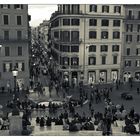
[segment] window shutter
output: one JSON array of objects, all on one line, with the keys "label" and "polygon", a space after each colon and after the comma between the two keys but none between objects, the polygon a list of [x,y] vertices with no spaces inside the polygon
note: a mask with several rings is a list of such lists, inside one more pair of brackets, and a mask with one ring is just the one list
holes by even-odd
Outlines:
[{"label": "window shutter", "polygon": [[77,65],[79,65],[79,58],[77,58]]},{"label": "window shutter", "polygon": [[136,49],[136,55],[138,55],[138,49]]},{"label": "window shutter", "polygon": [[92,10],[92,5],[90,5],[90,13]]},{"label": "window shutter", "polygon": [[97,5],[95,5],[95,12],[97,12]]},{"label": "window shutter", "polygon": [[8,4],[8,9],[10,9],[10,4]]},{"label": "window shutter", "polygon": [[21,9],[23,9],[23,5],[21,3]]},{"label": "window shutter", "polygon": [[22,71],[26,70],[25,69],[24,63],[22,63]]},{"label": "window shutter", "polygon": [[90,56],[88,59],[88,63],[90,66]]},{"label": "window shutter", "polygon": [[5,63],[3,63],[3,72],[6,72]]},{"label": "window shutter", "polygon": [[1,8],[3,8],[3,4],[1,4]]},{"label": "window shutter", "polygon": [[68,66],[69,64],[69,58],[67,58],[68,62]]},{"label": "window shutter", "polygon": [[10,63],[10,71],[12,71],[12,63]]},{"label": "window shutter", "polygon": [[16,67],[18,70],[18,63],[16,63]]},{"label": "window shutter", "polygon": [[71,58],[71,65],[73,65],[73,58]]}]

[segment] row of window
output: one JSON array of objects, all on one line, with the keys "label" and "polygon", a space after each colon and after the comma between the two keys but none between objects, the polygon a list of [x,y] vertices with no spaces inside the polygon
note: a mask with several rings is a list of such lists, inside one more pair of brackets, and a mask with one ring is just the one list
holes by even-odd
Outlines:
[{"label": "row of window", "polygon": [[[63,26],[67,26],[71,25],[74,26],[72,25],[76,26],[79,26],[80,24],[80,19],[75,19],[77,18],[73,19],[69,20],[71,19],[63,19]],[[89,19],[89,26],[97,26],[98,22],[97,24],[97,19],[96,19],[92,18],[94,19]],[[101,24],[101,26],[109,26],[109,20],[105,19],[102,19]],[[113,20],[113,26],[115,27],[119,27],[120,25],[120,20]]]},{"label": "row of window", "polygon": [[[70,31],[72,32],[68,31],[60,31],[60,40],[64,42],[69,42],[70,41],[74,42],[79,41],[79,31]],[[59,32],[54,32],[54,38],[59,38]]]},{"label": "row of window", "polygon": [[[0,7],[3,9],[10,9],[12,5],[8,4],[1,4]],[[22,4],[15,4],[14,7],[14,9],[23,9],[24,8]]]},{"label": "row of window", "polygon": [[[96,39],[97,37],[97,32],[95,31],[89,31],[89,39]],[[109,34],[108,31],[102,31],[101,34],[101,39],[108,39]],[[114,31],[112,35],[113,37],[113,39],[120,39],[120,32],[118,31]]]},{"label": "row of window", "polygon": [[[132,24],[126,24],[126,32],[131,32],[136,31],[134,29],[134,25]],[[137,27],[137,32],[140,32],[140,24],[136,25]]]},{"label": "row of window", "polygon": [[[54,44],[54,48],[61,51],[62,52],[79,52],[79,46],[75,45],[71,46],[67,45],[60,45],[60,49],[58,44]],[[103,52],[107,52],[108,50],[108,45],[101,45],[100,47],[100,51]],[[112,52],[119,52],[119,45],[112,45]],[[89,52],[96,52],[96,45],[90,45],[89,48]]]},{"label": "row of window", "polygon": [[79,59],[80,58],[76,57],[71,58],[71,64],[70,63],[70,58],[66,57],[60,57],[60,65],[75,65],[79,65]]},{"label": "row of window", "polygon": [[[127,19],[131,20],[136,19],[140,19],[140,11],[135,11],[135,14],[133,14],[133,10],[131,10],[129,9],[127,13]],[[136,14],[136,12],[137,12],[137,13]]]},{"label": "row of window", "polygon": [[[59,5],[58,10],[59,8],[59,11],[63,12],[65,14],[79,14],[80,12],[80,5],[76,4],[70,5],[71,4],[67,4],[65,5]],[[93,5],[89,5],[89,12],[98,12],[98,9],[101,9],[96,7],[98,6],[94,4]],[[109,5],[102,5],[102,13],[109,13],[110,7]],[[121,13],[121,6],[114,6],[114,13]]]},{"label": "row of window", "polygon": [[60,49],[58,44],[54,44],[54,48],[61,51],[62,52],[79,52],[79,46],[75,45],[74,46],[64,45],[60,45]]},{"label": "row of window", "polygon": [[[67,42],[71,41],[74,42],[79,41],[79,31],[70,31],[72,32],[68,31],[60,31],[60,41]],[[97,32],[95,31],[89,31],[89,39],[96,39],[97,37]],[[102,31],[101,34],[101,39],[108,39],[109,35],[108,31]],[[114,31],[112,35],[113,39],[120,39],[120,32],[118,31]],[[55,32],[54,33],[54,38],[59,38],[59,32],[57,31]]]},{"label": "row of window", "polygon": [[[10,62],[6,62],[4,63],[3,64],[3,72],[12,72],[13,66],[14,65]],[[25,64],[22,62],[17,62],[16,64],[15,62],[17,70],[20,71],[25,71]]]},{"label": "row of window", "polygon": [[[126,68],[127,67],[131,67],[132,65],[131,60],[126,60],[124,64]],[[135,60],[135,67],[140,67],[140,60]]]},{"label": "row of window", "polygon": [[[10,34],[9,30],[5,30],[4,32],[3,30],[3,39],[5,40],[9,40],[10,38],[9,39],[10,35]],[[21,30],[17,30],[16,33],[17,40],[21,40],[22,38],[22,31]]]},{"label": "row of window", "polygon": [[[126,51],[126,55],[129,56],[131,54],[130,49],[131,48],[127,48]],[[137,48],[136,51],[136,55],[140,55],[140,48]]]},{"label": "row of window", "polygon": [[[97,20],[98,19],[89,19],[89,26],[97,26],[98,25]],[[101,24],[101,26],[109,26],[109,20],[105,19],[102,19]],[[113,20],[113,26],[115,27],[119,27],[120,25],[120,20]]]},{"label": "row of window", "polygon": [[[96,65],[96,57],[89,57],[88,61],[88,65]],[[101,64],[104,65],[106,64],[106,56],[102,56],[101,59]],[[114,55],[113,58],[113,64],[117,64],[118,60],[117,62],[118,56]]]},{"label": "row of window", "polygon": [[64,5],[59,5],[58,7],[58,11],[62,12],[64,14],[79,14],[80,12],[80,5],[78,4],[71,4],[73,5],[69,4],[62,4]]},{"label": "row of window", "polygon": [[[72,19],[65,18],[64,20],[63,18],[63,26],[79,26],[80,24],[80,19],[76,18]],[[98,24],[97,20],[98,22],[98,20],[94,18],[90,19],[89,20],[89,26],[97,26]],[[102,19],[101,22],[101,26],[109,26],[110,24],[109,25],[109,20],[107,19]],[[116,27],[120,27],[121,22],[119,21],[121,20],[113,20],[113,26]],[[59,21],[57,18],[56,20],[52,22],[52,27],[58,27],[59,25]]]},{"label": "row of window", "polygon": [[[126,42],[131,43],[133,40],[134,39],[136,38],[137,40],[135,41],[140,42],[140,35],[135,36],[137,35],[134,36],[130,35],[126,35]],[[132,39],[132,37],[133,37],[133,38]]]},{"label": "row of window", "polygon": [[[66,57],[60,57],[60,65],[70,65],[70,58]],[[96,57],[89,57],[88,60],[88,65],[96,65]],[[79,65],[79,58],[78,57],[75,57],[71,58],[71,65]],[[106,64],[106,56],[102,56],[101,59],[101,64],[104,65]],[[114,55],[116,56],[113,56],[113,64],[117,64],[118,60],[117,62],[118,56]]]},{"label": "row of window", "polygon": [[[3,24],[5,25],[9,25],[10,24],[9,20],[10,22],[10,16],[8,15],[3,15]],[[17,15],[16,18],[16,25],[22,25],[22,17],[19,15]]]},{"label": "row of window", "polygon": [[80,20],[78,19],[70,19],[72,20],[68,19],[63,19],[63,26],[73,25],[71,26],[75,25],[73,26],[79,26],[80,24]]},{"label": "row of window", "polygon": [[[103,52],[107,52],[108,50],[108,45],[101,45],[100,47],[100,51]],[[119,45],[112,45],[112,52],[119,52]],[[89,52],[96,52],[96,45],[90,45],[89,48]]]},{"label": "row of window", "polygon": [[[23,54],[22,50],[23,52],[22,47],[23,46],[18,46],[17,49],[17,54],[18,56],[22,56]],[[10,47],[4,47],[5,51],[4,49],[4,55],[6,56],[10,56]]]},{"label": "row of window", "polygon": [[[110,8],[109,5],[103,5],[102,8],[102,13],[109,13]],[[97,12],[98,11],[97,6],[98,5],[90,5],[89,10],[91,12]],[[114,6],[114,13],[121,13],[121,6]]]}]

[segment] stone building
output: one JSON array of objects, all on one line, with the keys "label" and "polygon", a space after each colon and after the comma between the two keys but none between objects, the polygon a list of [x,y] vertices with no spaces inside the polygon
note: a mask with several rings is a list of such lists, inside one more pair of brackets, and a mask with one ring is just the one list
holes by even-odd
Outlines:
[{"label": "stone building", "polygon": [[83,80],[84,84],[97,83],[109,83],[114,82],[118,79],[120,79],[120,75],[121,71],[120,72],[122,58],[121,58],[123,39],[123,32],[124,26],[123,22],[124,18],[124,5],[94,5],[96,4],[90,5],[86,5],[72,4],[70,5],[58,5],[58,11],[52,14],[50,21],[51,27],[51,43],[52,51],[54,58],[57,62],[57,68],[60,73],[62,80],[69,79],[70,83],[75,79],[77,84]]},{"label": "stone building", "polygon": [[19,72],[17,78],[17,82],[20,87],[23,83],[25,87],[28,86],[29,82],[29,51],[30,37],[29,25],[30,17],[28,14],[28,5],[14,4],[1,4],[0,7],[0,87],[4,86],[5,87],[6,87],[8,83],[13,89],[14,83],[14,79],[12,73],[14,67],[15,65]]},{"label": "stone building", "polygon": [[43,20],[42,24],[41,22],[40,25],[38,27],[38,39],[40,44],[47,49],[49,43],[48,42],[48,35],[49,25],[49,21],[47,20]]},{"label": "stone building", "polygon": [[133,79],[135,81],[140,81],[140,5],[124,5],[125,9],[125,16],[124,25],[125,23],[124,33],[123,56],[123,72],[122,70],[123,80],[126,82],[130,80],[128,79]]}]

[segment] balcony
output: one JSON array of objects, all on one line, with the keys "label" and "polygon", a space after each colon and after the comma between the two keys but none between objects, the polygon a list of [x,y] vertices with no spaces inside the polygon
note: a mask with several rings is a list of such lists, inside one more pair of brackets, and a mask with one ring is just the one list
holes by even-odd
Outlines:
[{"label": "balcony", "polygon": [[78,14],[82,15],[84,13],[82,11],[78,11],[74,12],[74,11],[63,12],[55,11],[55,13],[53,13],[50,19],[52,19],[59,15],[80,15]]},{"label": "balcony", "polygon": [[77,70],[81,69],[81,66],[77,65],[70,65],[72,66],[66,65],[60,65],[60,69],[79,69]]},{"label": "balcony", "polygon": [[78,65],[71,65],[70,68],[73,69],[80,69],[82,67]]},{"label": "balcony", "polygon": [[57,38],[51,40],[55,41],[53,42],[64,44],[81,44],[82,43],[82,39],[76,40],[70,40],[72,41],[68,40],[64,40],[56,39]]},{"label": "balcony", "polygon": [[134,20],[134,16],[127,16],[127,20]]}]

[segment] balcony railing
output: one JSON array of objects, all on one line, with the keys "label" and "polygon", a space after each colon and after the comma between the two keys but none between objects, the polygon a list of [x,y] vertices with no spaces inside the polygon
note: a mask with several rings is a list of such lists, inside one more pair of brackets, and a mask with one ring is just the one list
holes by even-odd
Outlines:
[{"label": "balcony railing", "polygon": [[83,12],[81,11],[75,11],[77,12],[72,11],[66,12],[62,12],[56,11],[56,12],[52,14],[51,19],[59,15],[76,15],[83,14]]},{"label": "balcony railing", "polygon": [[65,43],[68,44],[66,43],[76,44],[80,44],[82,41],[82,39],[76,40],[63,40],[57,39],[53,39],[54,42],[59,43],[63,43],[61,44]]},{"label": "balcony railing", "polygon": [[73,69],[80,69],[82,67],[78,65],[71,65],[70,68]]},{"label": "balcony railing", "polygon": [[127,16],[128,21],[129,20],[133,20],[134,18],[134,16]]},{"label": "balcony railing", "polygon": [[72,66],[66,65],[60,65],[60,68],[63,69],[81,69],[81,66],[79,65],[70,65]]}]

